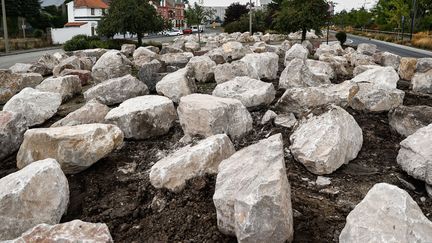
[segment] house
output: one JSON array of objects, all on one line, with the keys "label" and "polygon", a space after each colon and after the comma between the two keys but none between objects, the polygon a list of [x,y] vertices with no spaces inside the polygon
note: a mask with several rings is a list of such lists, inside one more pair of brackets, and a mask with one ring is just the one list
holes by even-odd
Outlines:
[{"label": "house", "polygon": [[175,27],[183,27],[185,23],[185,19],[184,14],[185,5],[183,0],[162,0],[158,2],[156,1],[150,1],[151,5],[155,6],[159,14],[166,20],[171,21],[172,25]]},{"label": "house", "polygon": [[97,27],[99,22],[107,10],[109,6],[105,2],[101,0],[75,0],[68,3],[67,4],[68,21],[63,28],[55,29],[51,29],[51,33],[52,39],[54,44],[62,44],[69,40],[74,36],[83,34],[84,35],[93,36],[97,34]]}]

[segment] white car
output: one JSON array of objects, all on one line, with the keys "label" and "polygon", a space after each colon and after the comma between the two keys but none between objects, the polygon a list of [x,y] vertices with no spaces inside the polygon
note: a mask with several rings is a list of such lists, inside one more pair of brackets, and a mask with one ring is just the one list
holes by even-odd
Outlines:
[{"label": "white car", "polygon": [[170,30],[164,31],[164,35],[169,36],[178,36],[183,34],[184,33],[180,30],[176,29],[172,29]]}]

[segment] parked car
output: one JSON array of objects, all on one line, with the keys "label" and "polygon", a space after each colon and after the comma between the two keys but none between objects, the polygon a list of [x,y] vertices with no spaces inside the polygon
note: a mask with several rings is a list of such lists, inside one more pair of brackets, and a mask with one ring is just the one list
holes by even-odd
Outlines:
[{"label": "parked car", "polygon": [[183,30],[183,34],[192,34],[193,30],[192,32],[192,29],[188,28],[190,29],[185,29]]},{"label": "parked car", "polygon": [[183,34],[184,33],[180,30],[176,29],[172,29],[170,30],[164,31],[164,35],[169,36],[178,36]]},{"label": "parked car", "polygon": [[203,31],[204,33],[204,28],[202,26],[196,27],[198,26],[192,26],[191,29],[193,33],[197,33],[198,31],[202,33]]}]

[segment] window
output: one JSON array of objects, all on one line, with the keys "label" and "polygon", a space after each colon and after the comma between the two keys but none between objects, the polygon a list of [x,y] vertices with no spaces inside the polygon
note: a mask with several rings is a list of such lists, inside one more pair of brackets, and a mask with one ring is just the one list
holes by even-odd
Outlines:
[{"label": "window", "polygon": [[102,14],[105,15],[105,9],[102,9]]},{"label": "window", "polygon": [[91,15],[95,15],[95,9],[93,8],[91,8]]}]

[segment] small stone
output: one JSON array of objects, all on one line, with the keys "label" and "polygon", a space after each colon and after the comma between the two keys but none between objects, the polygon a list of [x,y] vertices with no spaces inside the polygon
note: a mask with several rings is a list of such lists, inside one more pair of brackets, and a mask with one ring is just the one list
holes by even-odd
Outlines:
[{"label": "small stone", "polygon": [[324,187],[322,186],[327,186],[331,184],[331,178],[320,176],[318,176],[315,182],[317,186]]},{"label": "small stone", "polygon": [[292,128],[297,124],[297,120],[293,113],[289,113],[289,114],[278,114],[274,121],[275,125],[283,127],[290,129]]},{"label": "small stone", "polygon": [[262,118],[261,123],[263,125],[268,123],[275,119],[277,116],[277,115],[274,111],[270,110],[268,110],[264,115]]}]

